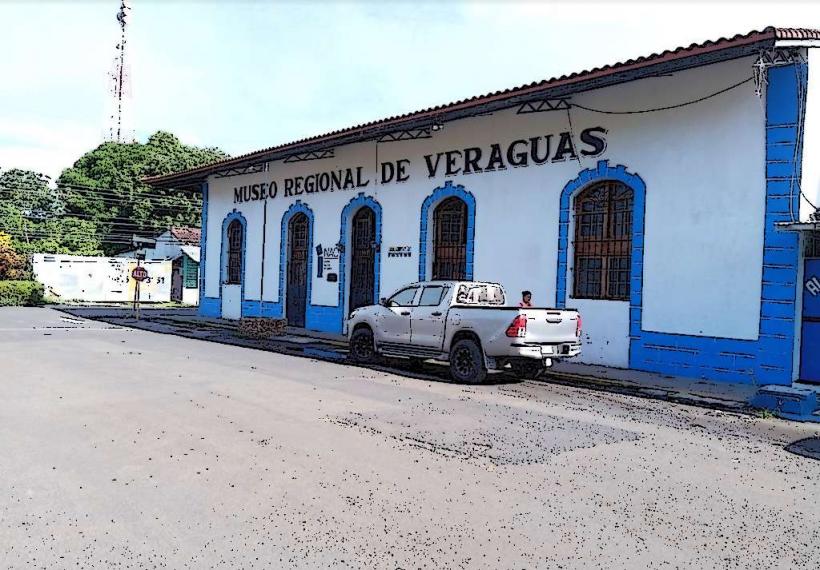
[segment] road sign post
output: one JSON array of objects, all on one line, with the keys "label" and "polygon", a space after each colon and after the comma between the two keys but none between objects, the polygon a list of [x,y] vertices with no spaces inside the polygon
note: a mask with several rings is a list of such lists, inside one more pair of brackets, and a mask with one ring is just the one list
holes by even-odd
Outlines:
[{"label": "road sign post", "polygon": [[139,265],[141,259],[137,258],[137,266],[131,271],[131,276],[135,281],[135,289],[133,307],[135,317],[138,321],[140,317],[139,307],[140,291],[141,282],[148,278],[148,272],[146,268]]}]

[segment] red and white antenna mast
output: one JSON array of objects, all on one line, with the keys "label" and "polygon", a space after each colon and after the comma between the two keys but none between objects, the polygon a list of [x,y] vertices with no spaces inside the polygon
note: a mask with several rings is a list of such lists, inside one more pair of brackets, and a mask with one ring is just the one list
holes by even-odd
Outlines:
[{"label": "red and white antenna mast", "polygon": [[110,139],[117,142],[122,142],[124,132],[123,121],[123,100],[127,95],[128,71],[126,61],[126,43],[127,12],[132,9],[127,4],[126,0],[121,0],[120,7],[116,17],[121,29],[120,40],[116,47],[118,53],[115,62],[114,70],[111,74],[112,84],[112,93],[114,97],[115,110],[111,118],[111,125],[109,135]]}]

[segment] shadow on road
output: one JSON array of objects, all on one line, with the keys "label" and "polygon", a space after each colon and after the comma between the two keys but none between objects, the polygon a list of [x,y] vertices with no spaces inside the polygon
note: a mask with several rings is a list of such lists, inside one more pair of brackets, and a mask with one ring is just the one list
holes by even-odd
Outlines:
[{"label": "shadow on road", "polygon": [[816,460],[820,460],[820,437],[811,437],[795,441],[784,448],[790,452],[800,456]]},{"label": "shadow on road", "polygon": [[[170,311],[161,309],[142,309],[142,318],[136,319],[128,308],[69,307],[57,306],[55,310],[77,317],[84,318],[124,327],[265,351],[364,368],[434,382],[454,383],[445,364],[430,362],[416,364],[400,358],[382,358],[376,363],[366,365],[349,360],[347,345],[343,342],[291,334],[265,339],[247,338],[239,335],[236,324],[219,319],[195,320],[196,310],[178,309]],[[483,385],[515,384],[522,381],[507,373],[490,374]],[[178,317],[189,317],[183,320]]]}]

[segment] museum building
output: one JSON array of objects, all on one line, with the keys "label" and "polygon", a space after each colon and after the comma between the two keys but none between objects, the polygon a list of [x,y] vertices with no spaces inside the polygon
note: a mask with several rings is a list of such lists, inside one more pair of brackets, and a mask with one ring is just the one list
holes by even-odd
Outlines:
[{"label": "museum building", "polygon": [[584,316],[582,362],[714,380],[788,385],[798,379],[820,381],[820,244],[816,208],[820,203],[820,162],[816,158],[820,149],[820,72],[809,67],[811,48],[820,46],[820,30],[768,28],[763,31],[712,41],[352,127],[148,180],[153,186],[203,192],[200,313],[231,319],[247,316],[282,317],[295,327],[340,333],[352,308],[374,303],[409,282],[433,279],[475,279],[502,283],[514,303],[523,289],[532,290],[536,306],[574,307]]}]

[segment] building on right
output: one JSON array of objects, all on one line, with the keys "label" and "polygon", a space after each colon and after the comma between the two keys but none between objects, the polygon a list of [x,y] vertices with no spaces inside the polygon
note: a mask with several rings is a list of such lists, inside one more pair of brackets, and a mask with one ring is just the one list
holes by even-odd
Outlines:
[{"label": "building on right", "polygon": [[[442,279],[476,279],[502,283],[508,291],[532,290],[536,304],[578,308],[585,321],[581,362],[719,381],[788,386],[799,380],[820,381],[820,285],[816,241],[820,226],[814,218],[820,197],[820,68],[820,30],[769,28],[762,31],[698,44],[309,137],[185,171],[147,179],[153,186],[203,193],[200,313],[213,317],[272,316],[310,330],[343,333],[351,309],[378,301],[409,282]],[[412,336],[416,317],[410,308],[402,332]]]}]

